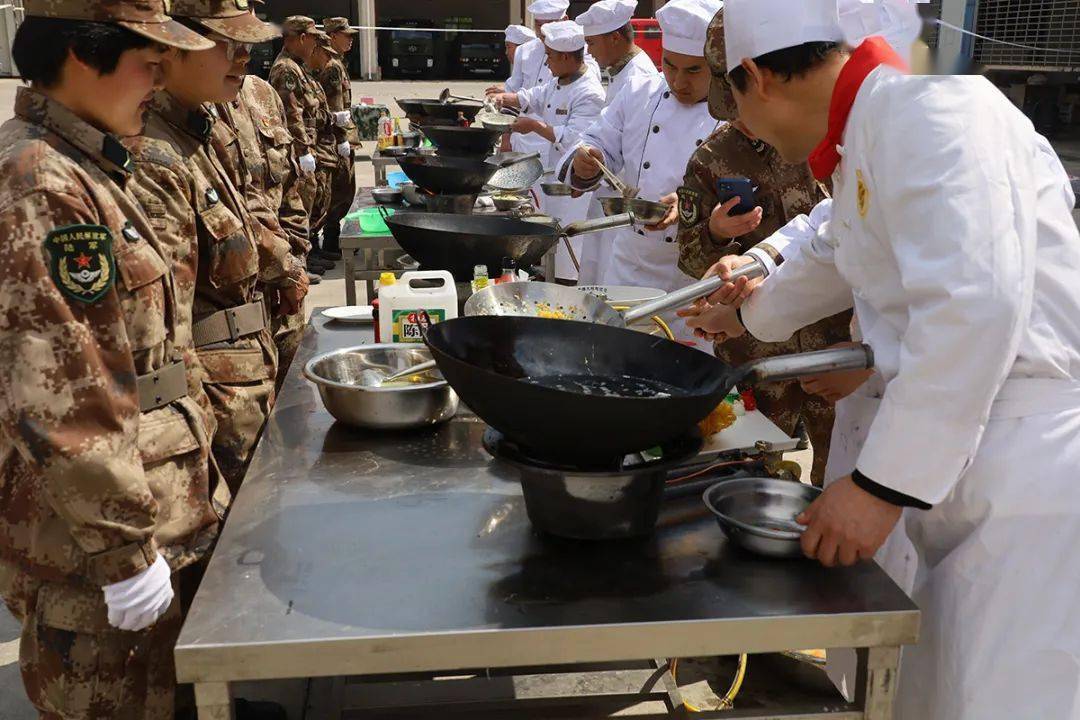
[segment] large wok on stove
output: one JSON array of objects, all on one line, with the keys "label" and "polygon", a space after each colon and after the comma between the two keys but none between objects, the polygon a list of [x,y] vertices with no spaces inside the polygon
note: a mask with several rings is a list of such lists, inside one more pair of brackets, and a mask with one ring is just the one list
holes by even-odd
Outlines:
[{"label": "large wok on stove", "polygon": [[426,100],[421,103],[422,115],[432,119],[436,119],[440,121],[456,122],[459,118],[459,114],[463,115],[466,121],[472,123],[479,112],[483,107],[483,103],[477,102],[453,101],[443,102],[437,99],[430,101]]},{"label": "large wok on stove", "polygon": [[443,375],[467,406],[507,438],[540,457],[581,466],[610,463],[612,459],[645,450],[687,434],[720,403],[735,384],[787,380],[822,372],[873,367],[872,353],[867,346],[774,357],[734,368],[704,353],[671,341],[618,328],[582,322],[521,317],[478,316],[458,318],[434,325],[428,331],[425,339]]},{"label": "large wok on stove", "polygon": [[406,115],[427,117],[427,113],[424,110],[424,104],[439,103],[438,98],[421,98],[399,99],[395,98],[395,101]]},{"label": "large wok on stove", "polygon": [[422,189],[434,194],[463,195],[474,195],[479,193],[487,182],[500,169],[497,164],[486,162],[482,159],[472,158],[446,157],[426,155],[407,155],[397,160],[399,166],[412,182]]},{"label": "large wok on stove", "polygon": [[491,130],[481,127],[463,127],[451,125],[423,125],[420,130],[437,148],[441,156],[484,158],[492,154],[494,146],[503,133],[497,130]]},{"label": "large wok on stove", "polygon": [[458,282],[472,281],[475,265],[486,265],[492,277],[500,272],[503,258],[512,258],[520,268],[527,268],[538,264],[546,253],[562,238],[630,225],[634,219],[628,214],[575,223],[563,228],[501,216],[487,216],[411,212],[394,214],[385,222],[401,248],[426,269],[449,270]]}]

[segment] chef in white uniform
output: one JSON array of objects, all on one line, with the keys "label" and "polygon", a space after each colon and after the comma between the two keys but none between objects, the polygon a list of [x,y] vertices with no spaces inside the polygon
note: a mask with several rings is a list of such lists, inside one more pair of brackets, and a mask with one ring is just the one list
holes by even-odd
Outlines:
[{"label": "chef in white uniform", "polygon": [[[598,122],[583,134],[580,146],[560,162],[560,174],[578,189],[594,189],[601,182],[597,158],[629,185],[640,188],[639,198],[656,202],[674,192],[681,183],[687,163],[694,151],[716,127],[707,103],[711,75],[703,53],[708,25],[724,3],[720,0],[671,0],[655,13],[663,31],[664,75],[634,78],[601,114]],[[602,264],[597,284],[645,287],[671,291],[695,281],[679,270],[675,228],[668,226],[651,229],[632,227],[605,232],[602,241],[610,243],[610,260]],[[671,315],[668,319],[679,338],[709,353],[712,344],[700,341]]]},{"label": "chef in white uniform", "polygon": [[[545,24],[541,30],[547,52],[548,64],[554,77],[543,85],[514,93],[505,93],[494,96],[499,105],[520,108],[524,113],[513,126],[514,132],[539,137],[543,143],[543,156],[545,169],[554,169],[557,162],[564,154],[577,145],[582,133],[596,121],[604,104],[604,90],[596,75],[587,71],[583,60],[585,41],[582,27],[573,21],[560,21]],[[589,200],[583,198],[542,196],[541,210],[565,225],[585,218]],[[575,255],[568,254],[565,241],[556,248],[555,279],[566,282],[576,282],[578,275],[576,264],[584,238],[579,236],[569,240]]]},{"label": "chef in white uniform", "polygon": [[[892,68],[900,61],[878,37],[867,40],[849,56],[833,49],[822,56],[806,52],[805,43],[841,41],[835,0],[727,0],[727,49],[740,117],[752,131],[793,161],[809,157],[816,174],[833,177],[834,199],[828,231],[820,233],[759,286],[736,314],[721,306],[704,309],[692,322],[707,331],[737,334],[744,328],[763,340],[780,340],[814,320],[854,306],[865,340],[873,347],[884,394],[852,474],[833,483],[805,515],[804,551],[828,565],[869,557],[881,545],[907,505],[907,527],[920,557],[913,597],[924,613],[919,644],[905,652],[899,697],[900,720],[991,720],[1080,717],[1080,528],[1080,235],[1070,213],[1075,197],[1053,148],[986,78],[965,76],[907,76]],[[807,60],[803,71],[785,81],[768,68],[781,49]]]},{"label": "chef in white uniform", "polygon": [[536,39],[537,35],[533,30],[523,25],[512,24],[505,29],[505,50],[507,59],[512,68],[515,62],[516,54],[517,49],[522,45]]},{"label": "chef in white uniform", "polygon": [[[502,85],[495,85],[487,89],[487,94],[492,95],[505,92],[514,93],[540,86],[551,80],[552,74],[547,65],[547,57],[544,43],[540,37],[544,25],[553,22],[566,20],[570,0],[535,0],[527,6],[534,19],[535,39],[525,43],[517,48],[510,78]],[[511,149],[518,152],[545,152],[546,146],[535,136],[517,134],[511,138]],[[586,51],[585,61],[591,73],[595,74],[597,81],[601,79],[599,65]]]},{"label": "chef in white uniform", "polygon": [[[637,5],[637,0],[600,0],[574,20],[583,26],[589,51],[609,75],[610,80],[606,88],[606,105],[610,105],[618,94],[633,79],[643,77],[658,77],[659,73],[650,57],[634,43],[634,32],[630,23]],[[595,285],[601,282],[601,269],[610,261],[612,242],[611,230],[590,235],[582,244],[579,285]],[[604,185],[591,194],[586,218],[598,218],[603,216],[599,198],[617,195],[608,186]]]}]

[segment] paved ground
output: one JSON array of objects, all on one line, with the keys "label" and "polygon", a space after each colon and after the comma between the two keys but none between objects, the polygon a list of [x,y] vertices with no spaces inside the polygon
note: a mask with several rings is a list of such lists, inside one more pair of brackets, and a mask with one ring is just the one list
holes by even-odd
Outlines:
[{"label": "paved ground", "polygon": [[[0,720],[33,720],[37,717],[24,698],[17,663],[18,627],[6,611],[0,606]],[[392,99],[396,97],[435,97],[447,83],[395,81],[374,83],[354,83],[354,98],[372,97],[376,102],[387,104],[396,115],[399,111]],[[344,303],[344,284],[340,265],[328,272],[320,285],[312,287],[308,307],[339,305]],[[277,698],[289,706],[291,717],[298,718],[302,686],[292,684],[274,688],[260,688],[258,695]],[[1080,137],[1054,142],[1066,167],[1072,176],[1080,177]],[[10,118],[18,81],[0,80],[0,121]],[[479,96],[488,83],[455,81],[453,85],[456,93]],[[370,186],[375,183],[371,165],[362,161],[357,166],[359,186]],[[695,685],[702,695],[710,694],[707,680],[700,678]],[[366,143],[362,152],[369,153],[373,150],[373,144]],[[1080,225],[1080,210],[1073,214]],[[363,285],[358,283],[358,290],[363,294]],[[715,676],[722,677],[726,674],[716,672]],[[800,459],[808,464],[809,457]],[[702,673],[713,676],[714,672]]]}]

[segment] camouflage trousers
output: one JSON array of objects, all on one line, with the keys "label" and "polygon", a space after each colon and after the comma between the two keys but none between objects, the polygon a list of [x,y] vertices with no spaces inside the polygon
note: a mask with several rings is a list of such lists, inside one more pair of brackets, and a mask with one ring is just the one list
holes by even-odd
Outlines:
[{"label": "camouflage trousers", "polygon": [[212,452],[234,497],[238,490],[275,398],[275,383],[277,367],[277,352],[268,327],[256,335],[239,339],[236,343],[210,345],[198,349],[199,360],[205,371],[204,388],[214,411],[217,427],[212,443]]},{"label": "camouflage trousers", "polygon": [[305,307],[302,305],[299,311],[292,315],[284,316],[272,315],[271,322],[271,329],[278,354],[278,364],[275,385],[275,392],[279,392],[300,344],[306,323],[305,318]]},{"label": "camouflage trousers", "polygon": [[309,216],[309,236],[315,245],[318,235],[324,225],[330,208],[332,192],[332,185],[335,168],[320,166],[315,173],[316,181],[316,191],[313,206]]},{"label": "camouflage trousers", "polygon": [[297,178],[299,196],[309,219],[314,218],[313,214],[319,190],[319,178],[317,170],[315,174],[301,175]]},{"label": "camouflage trousers", "polygon": [[341,220],[348,214],[354,202],[356,193],[355,163],[351,159],[340,165],[332,180],[330,200],[326,221],[323,230],[323,250],[340,250],[339,240]]},{"label": "camouflage trousers", "polygon": [[[172,720],[179,710],[186,711],[195,705],[191,686],[177,686],[173,651],[185,616],[204,567],[201,563],[173,573],[174,600],[164,615],[151,627],[137,633],[118,630],[109,625],[102,589],[84,585],[47,583],[17,571],[0,579],[8,607],[22,624],[19,655],[21,676],[27,696],[44,720]],[[0,576],[11,567],[0,567]]]},{"label": "camouflage trousers", "polygon": [[[794,433],[800,417],[805,424],[813,449],[812,483],[820,488],[823,484],[835,415],[834,406],[817,396],[805,393],[797,380],[780,383],[763,383],[756,386],[754,392],[759,410],[789,436]],[[850,341],[850,327],[851,311],[822,320],[798,331],[789,341],[774,343],[763,342],[747,334],[715,346],[716,357],[732,365],[740,365],[753,360],[780,355],[822,350],[837,343]]]}]

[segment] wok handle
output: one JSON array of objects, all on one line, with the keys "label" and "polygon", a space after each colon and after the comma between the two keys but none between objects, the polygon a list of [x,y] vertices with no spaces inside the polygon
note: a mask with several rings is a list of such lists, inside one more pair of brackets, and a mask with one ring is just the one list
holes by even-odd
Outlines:
[{"label": "wok handle", "polygon": [[805,376],[847,370],[873,369],[874,365],[874,356],[870,346],[863,344],[856,346],[772,357],[748,363],[740,368],[742,378],[755,382],[775,382],[800,378]]},{"label": "wok handle", "polygon": [[596,219],[574,222],[562,228],[561,233],[566,237],[574,237],[578,235],[625,227],[634,225],[636,219],[633,213],[627,212]]},{"label": "wok handle", "polygon": [[651,301],[644,303],[633,308],[624,314],[624,320],[629,324],[646,317],[661,314],[667,311],[685,306],[720,289],[728,282],[732,282],[741,277],[752,279],[766,276],[765,266],[755,258],[753,262],[731,273],[728,279],[724,280],[717,276],[711,277],[697,282]]}]

